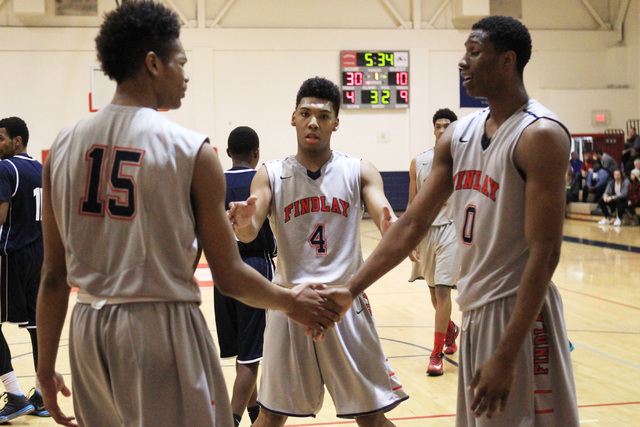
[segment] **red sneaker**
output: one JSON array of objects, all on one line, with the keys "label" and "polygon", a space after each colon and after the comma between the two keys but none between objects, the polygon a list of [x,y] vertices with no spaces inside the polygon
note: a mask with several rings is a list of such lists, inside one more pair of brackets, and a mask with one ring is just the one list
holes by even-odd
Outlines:
[{"label": "red sneaker", "polygon": [[430,357],[430,362],[426,373],[430,376],[439,376],[444,374],[443,365],[443,359],[444,355],[441,353],[437,354],[432,354]]},{"label": "red sneaker", "polygon": [[449,355],[453,354],[457,351],[458,347],[455,341],[459,334],[459,327],[452,322],[454,327],[449,331],[447,333],[445,340],[444,353]]}]

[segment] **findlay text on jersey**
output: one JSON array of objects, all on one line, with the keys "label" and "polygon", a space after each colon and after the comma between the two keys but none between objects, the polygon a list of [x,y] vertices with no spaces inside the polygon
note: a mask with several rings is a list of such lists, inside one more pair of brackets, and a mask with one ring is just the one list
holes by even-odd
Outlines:
[{"label": "findlay text on jersey", "polygon": [[500,184],[489,176],[485,174],[483,176],[483,171],[479,170],[467,170],[465,171],[461,171],[455,174],[453,178],[455,190],[466,190],[470,189],[478,191],[488,197],[493,201],[496,201],[497,192],[500,186]]},{"label": "findlay text on jersey", "polygon": [[285,219],[285,223],[291,219],[292,212],[295,218],[296,217],[313,212],[331,212],[348,217],[348,209],[350,204],[346,201],[336,197],[333,197],[331,202],[327,203],[327,196],[313,196],[300,199],[284,207]]}]

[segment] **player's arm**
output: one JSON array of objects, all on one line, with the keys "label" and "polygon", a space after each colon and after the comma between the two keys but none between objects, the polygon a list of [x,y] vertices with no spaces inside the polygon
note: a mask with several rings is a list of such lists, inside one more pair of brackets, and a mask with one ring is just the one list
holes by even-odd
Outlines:
[{"label": "player's arm", "polygon": [[36,316],[38,347],[38,359],[37,376],[40,384],[45,407],[57,423],[68,426],[75,426],[74,418],[66,416],[60,409],[57,400],[58,391],[68,397],[71,393],[65,385],[63,378],[55,369],[61,333],[67,313],[70,289],[67,283],[67,275],[65,257],[65,251],[53,211],[51,199],[50,166],[51,157],[48,157],[44,165],[42,181],[43,187],[42,210],[42,225],[44,244],[44,258],[37,304]]},{"label": "player's arm", "polygon": [[317,332],[321,332],[334,325],[339,319],[340,307],[330,301],[326,301],[310,286],[299,286],[289,289],[273,284],[252,268],[243,262],[239,254],[235,237],[225,211],[225,181],[222,169],[215,153],[209,144],[204,143],[197,157],[191,189],[196,225],[196,231],[212,273],[217,288],[224,294],[240,300],[246,304],[256,307],[281,310],[293,319]]},{"label": "player's arm", "polygon": [[353,296],[360,294],[370,285],[402,261],[419,242],[424,236],[441,209],[451,194],[453,185],[452,180],[452,159],[450,151],[451,136],[455,127],[453,123],[447,129],[435,149],[435,156],[432,171],[413,201],[405,212],[385,234],[379,244],[363,265],[348,282],[347,286]]},{"label": "player's arm", "polygon": [[409,191],[408,206],[412,202],[417,194],[417,178],[416,163],[417,159],[414,157],[410,164],[409,174],[410,180],[409,187]]},{"label": "player's arm", "polygon": [[567,135],[560,125],[550,120],[543,119],[535,122],[523,132],[514,153],[515,164],[526,176],[525,193],[525,234],[529,250],[529,257],[517,291],[515,307],[499,344],[491,358],[481,366],[475,374],[469,389],[476,391],[470,408],[478,418],[485,412],[488,419],[497,409],[504,410],[514,378],[516,357],[543,305],[552,276],[559,261],[562,239],[562,231],[566,197],[564,179],[570,144]]},{"label": "player's arm", "polygon": [[362,196],[366,207],[369,214],[380,231],[383,235],[392,223],[396,221],[397,217],[391,208],[390,204],[384,193],[383,182],[379,171],[369,161],[361,160],[361,180]]},{"label": "player's arm", "polygon": [[0,226],[4,225],[6,221],[7,215],[8,214],[9,202],[1,200],[0,201]]},{"label": "player's arm", "polygon": [[263,165],[254,176],[251,185],[251,195],[245,202],[231,202],[227,214],[238,239],[243,242],[248,243],[254,240],[257,236],[269,212],[272,197],[272,193],[268,174],[265,166]]},{"label": "player's arm", "polygon": [[[410,177],[409,190],[408,206],[414,199],[417,194],[417,171],[416,166],[417,158],[414,157],[410,163],[409,176]],[[416,247],[409,255],[410,260],[414,262],[419,262],[419,253]]]}]

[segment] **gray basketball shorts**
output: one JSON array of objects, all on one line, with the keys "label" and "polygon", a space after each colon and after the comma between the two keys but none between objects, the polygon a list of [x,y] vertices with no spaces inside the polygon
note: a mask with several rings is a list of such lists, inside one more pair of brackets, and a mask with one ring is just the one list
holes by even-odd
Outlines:
[{"label": "gray basketball shorts", "polygon": [[518,355],[515,370],[515,377],[504,412],[495,412],[489,424],[484,417],[476,419],[469,409],[475,393],[467,390],[475,372],[494,352],[502,336],[514,308],[516,296],[508,297],[490,303],[477,309],[463,313],[461,326],[459,375],[456,426],[461,427],[473,426],[509,427],[513,426],[574,427],[579,425],[577,402],[570,352],[570,345],[567,335],[562,310],[562,301],[555,285],[551,284],[547,297],[542,309]]},{"label": "gray basketball shorts", "polygon": [[109,305],[96,310],[87,304],[76,303],[71,318],[69,347],[75,415],[80,425],[120,426],[125,425],[156,426],[203,426],[230,427],[234,425],[228,396],[217,352],[211,335],[197,302],[141,302]]},{"label": "gray basketball shorts", "polygon": [[423,240],[418,244],[419,263],[412,262],[411,282],[419,278],[425,279],[428,286],[433,288],[437,285],[448,286],[455,288],[460,269],[460,261],[458,253],[458,243],[456,239],[456,231],[453,223],[437,226],[432,226]]},{"label": "gray basketball shorts", "polygon": [[305,335],[306,328],[298,324],[279,311],[268,310],[264,344],[263,368],[258,397],[259,404],[268,411],[288,416],[304,417],[316,415],[322,407],[325,385],[332,398],[339,418],[350,418],[390,410],[408,397],[383,352],[368,300],[364,294],[358,297],[339,323],[328,332],[324,341],[315,342]]}]

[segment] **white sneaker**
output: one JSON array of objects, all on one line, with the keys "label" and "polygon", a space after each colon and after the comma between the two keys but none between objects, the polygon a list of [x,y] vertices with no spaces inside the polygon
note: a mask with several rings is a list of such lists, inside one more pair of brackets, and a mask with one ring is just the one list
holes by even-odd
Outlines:
[{"label": "white sneaker", "polygon": [[617,217],[613,223],[614,226],[620,226],[621,224],[621,220],[618,218]]},{"label": "white sneaker", "polygon": [[600,225],[605,225],[609,224],[609,220],[606,218],[604,218],[597,223]]}]

